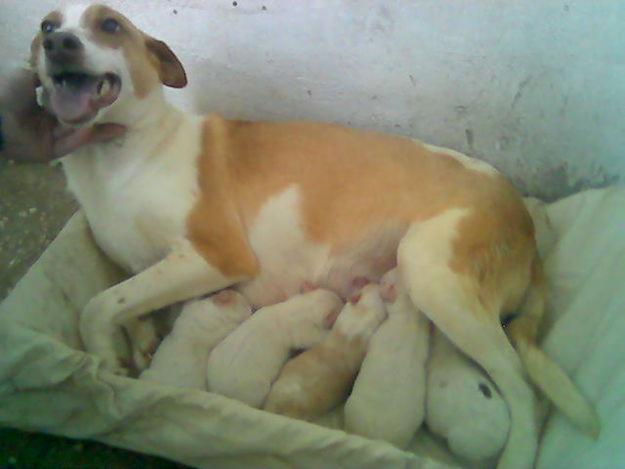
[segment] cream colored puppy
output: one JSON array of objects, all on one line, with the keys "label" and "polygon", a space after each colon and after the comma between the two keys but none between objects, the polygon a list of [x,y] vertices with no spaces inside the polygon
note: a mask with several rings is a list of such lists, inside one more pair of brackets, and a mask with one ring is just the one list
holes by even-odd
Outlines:
[{"label": "cream colored puppy", "polygon": [[378,285],[368,285],[362,290],[361,294],[351,300],[356,303],[347,303],[341,312],[332,331],[324,341],[294,358],[287,363],[272,387],[264,406],[264,410],[300,419],[311,420],[330,411],[344,400],[364,358],[369,339],[386,316],[386,310],[379,293]]},{"label": "cream colored puppy", "polygon": [[260,309],[216,347],[210,355],[208,362],[208,386],[209,390],[241,401],[253,407],[261,406],[273,382],[292,351],[296,349],[308,348],[323,340],[333,325],[343,303],[336,294],[326,290],[316,290],[306,293],[297,295],[284,302]]},{"label": "cream colored puppy", "polygon": [[426,374],[426,363],[429,345],[429,321],[413,305],[406,290],[398,281],[397,271],[395,269],[383,276],[381,284],[381,294],[386,303],[388,317],[371,338],[366,355],[344,410],[346,431],[377,439],[385,440],[401,448],[407,445],[423,421],[425,412]]},{"label": "cream colored puppy", "polygon": [[210,298],[188,302],[183,308],[180,315],[176,320],[172,331],[163,341],[157,350],[148,369],[141,374],[139,379],[188,388],[206,389],[206,367],[210,351],[238,326],[251,315],[251,307],[242,295],[232,290],[224,290]]},{"label": "cream colored puppy", "polygon": [[510,418],[507,406],[500,393],[484,372],[476,364],[463,354],[440,331],[432,334],[430,355],[427,366],[427,394],[426,405],[427,411],[425,421],[430,432],[445,440],[451,452],[473,467],[492,467],[495,459],[505,445],[510,426]]}]

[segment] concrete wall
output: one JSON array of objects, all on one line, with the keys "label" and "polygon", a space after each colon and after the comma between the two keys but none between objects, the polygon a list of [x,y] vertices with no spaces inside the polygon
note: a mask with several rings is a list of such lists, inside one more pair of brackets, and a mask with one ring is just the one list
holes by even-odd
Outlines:
[{"label": "concrete wall", "polygon": [[[203,112],[216,111],[232,117],[281,119],[300,118],[331,121],[415,136],[492,162],[526,191],[549,198],[569,193],[579,188],[606,184],[625,176],[625,33],[625,1],[494,1],[422,0],[416,1],[352,0],[120,0],[109,2],[149,33],[168,42],[186,65],[191,84],[186,93],[175,98],[192,102]],[[58,5],[54,0],[1,0],[0,5],[0,43],[3,49],[2,74],[27,56],[30,40],[44,14]]]}]

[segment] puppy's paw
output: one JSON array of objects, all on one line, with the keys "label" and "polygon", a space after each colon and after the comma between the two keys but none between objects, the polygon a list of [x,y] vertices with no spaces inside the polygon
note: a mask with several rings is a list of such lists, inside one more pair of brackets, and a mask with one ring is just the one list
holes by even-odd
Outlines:
[{"label": "puppy's paw", "polygon": [[352,304],[356,304],[365,308],[377,311],[385,311],[384,305],[380,294],[380,290],[378,285],[374,284],[369,284],[362,289],[359,293]]},{"label": "puppy's paw", "polygon": [[323,340],[336,321],[343,305],[339,296],[328,290],[318,289],[287,300],[296,308],[292,311],[289,311],[289,315],[292,319],[285,322],[287,332],[293,339],[293,346],[296,348],[308,348]]},{"label": "puppy's paw", "polygon": [[398,278],[397,269],[393,269],[385,274],[382,278],[380,282],[380,295],[385,302],[389,303],[393,303],[397,300],[398,288]]}]

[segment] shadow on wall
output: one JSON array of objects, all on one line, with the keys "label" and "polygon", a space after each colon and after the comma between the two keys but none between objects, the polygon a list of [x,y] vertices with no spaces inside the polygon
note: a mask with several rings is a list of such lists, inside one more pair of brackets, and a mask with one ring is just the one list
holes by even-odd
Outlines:
[{"label": "shadow on wall", "polygon": [[565,162],[552,166],[546,163],[539,169],[534,169],[534,175],[529,182],[517,177],[512,177],[511,179],[514,185],[520,190],[523,195],[532,195],[549,202],[554,201],[564,196],[570,195],[585,189],[594,188],[602,188],[617,184],[621,182],[621,177],[617,174],[610,174],[602,167],[596,168],[592,167],[592,173],[585,177],[579,177],[575,180],[569,173],[567,162]]},{"label": "shadow on wall", "polygon": [[[349,126],[375,130],[422,139],[439,144],[441,134],[447,140],[443,145],[462,151],[468,155],[488,161],[509,177],[524,195],[531,195],[550,201],[589,188],[598,188],[619,183],[620,175],[605,168],[591,154],[585,165],[571,164],[569,153],[558,151],[545,135],[545,128],[559,128],[561,140],[574,140],[577,146],[586,139],[587,143],[580,147],[591,147],[594,143],[592,136],[575,134],[573,139],[570,134],[575,129],[567,129],[563,122],[563,108],[558,109],[558,115],[547,116],[543,110],[527,109],[528,103],[524,102],[524,93],[531,90],[531,78],[521,81],[509,106],[502,106],[486,92],[469,106],[458,105],[453,107],[451,117],[441,108],[438,116],[423,116],[422,109],[436,107],[436,99],[422,94],[413,75],[409,77],[412,87],[403,98],[394,98],[395,93],[382,89],[379,94],[372,94],[363,89],[351,88],[348,83],[319,83],[303,78],[286,83],[266,74],[261,70],[252,71],[203,60],[194,65],[188,89],[178,93],[176,100],[180,106],[200,114],[218,113],[229,118],[252,120],[281,120],[294,119],[328,121]],[[383,117],[395,106],[406,107],[406,101],[413,103],[415,112],[399,122],[388,121]],[[548,122],[544,123],[532,133],[523,122],[535,112],[541,114]],[[585,109],[576,109],[569,103],[565,103],[567,116],[584,115]],[[480,117],[496,121],[496,126],[485,129],[479,122]],[[357,111],[348,112],[354,107],[354,103],[359,103]],[[439,128],[443,125],[449,126],[445,132]],[[566,149],[569,145],[562,142],[561,147]],[[217,87],[218,92],[210,92]]]},{"label": "shadow on wall", "polygon": [[[621,116],[625,103],[623,64],[625,9],[617,2],[457,2],[450,0],[407,2],[332,0],[313,2],[281,2],[277,0],[174,0],[166,2],[159,0],[107,0],[147,32],[167,42],[180,57],[188,71],[190,90],[173,94],[176,101],[201,113],[219,112],[227,116],[248,119],[305,119],[335,122],[415,137],[434,144],[449,147],[492,163],[527,193],[551,199],[588,187],[597,187],[618,181],[625,172],[622,144],[625,132]],[[0,40],[8,54],[0,65],[0,73],[25,55],[40,17],[58,5],[56,0],[7,0],[0,2]],[[29,19],[16,27],[15,18]]]}]

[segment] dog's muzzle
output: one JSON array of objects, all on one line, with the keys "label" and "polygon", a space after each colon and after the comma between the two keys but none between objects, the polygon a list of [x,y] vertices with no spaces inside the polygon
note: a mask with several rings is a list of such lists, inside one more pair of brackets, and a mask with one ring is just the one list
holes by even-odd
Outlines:
[{"label": "dog's muzzle", "polygon": [[85,50],[84,46],[78,37],[72,33],[66,32],[55,32],[48,35],[43,42],[46,58],[46,70],[53,83],[47,101],[52,112],[63,122],[76,125],[85,123],[94,118],[99,110],[114,103],[118,96],[121,89],[121,81],[117,75],[113,73],[97,74],[91,73],[84,67],[85,55]]},{"label": "dog's muzzle", "polygon": [[77,65],[83,62],[84,55],[84,46],[78,37],[72,33],[66,32],[55,32],[47,35],[43,42],[43,46],[49,66]]}]

